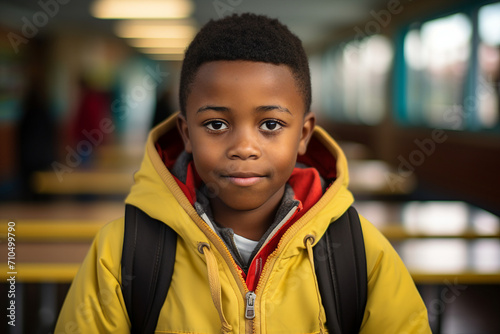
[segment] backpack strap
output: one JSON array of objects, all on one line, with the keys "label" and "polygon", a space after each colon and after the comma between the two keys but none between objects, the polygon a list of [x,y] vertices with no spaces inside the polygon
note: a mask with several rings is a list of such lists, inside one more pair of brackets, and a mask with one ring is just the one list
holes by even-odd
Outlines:
[{"label": "backpack strap", "polygon": [[163,222],[152,218],[136,207],[127,204],[125,212],[125,229],[121,263],[122,283],[122,292],[131,324],[131,333],[154,333],[162,306],[166,298],[170,285],[174,267],[175,259],[177,234]]},{"label": "backpack strap", "polygon": [[331,222],[325,234],[313,249],[317,279],[327,320],[327,326],[330,332],[344,334],[359,333],[365,310],[367,295],[367,280],[366,257],[363,236],[359,217],[357,211],[351,206],[338,220]]}]

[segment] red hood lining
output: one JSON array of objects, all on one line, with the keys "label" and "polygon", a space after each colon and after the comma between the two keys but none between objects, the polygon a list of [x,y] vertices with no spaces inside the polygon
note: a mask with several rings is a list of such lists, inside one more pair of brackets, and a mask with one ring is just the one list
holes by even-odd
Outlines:
[{"label": "red hood lining", "polygon": [[299,155],[297,161],[301,162],[318,170],[319,174],[329,183],[335,180],[337,175],[336,164],[337,159],[332,154],[320,141],[319,139],[313,136],[310,141],[308,145],[307,150],[305,155]]}]

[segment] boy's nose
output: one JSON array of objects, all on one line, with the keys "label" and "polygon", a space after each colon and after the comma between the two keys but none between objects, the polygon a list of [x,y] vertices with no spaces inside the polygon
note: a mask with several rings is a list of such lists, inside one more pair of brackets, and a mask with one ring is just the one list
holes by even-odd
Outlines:
[{"label": "boy's nose", "polygon": [[246,131],[235,134],[227,152],[228,158],[231,159],[240,159],[244,160],[251,159],[256,159],[260,157],[262,152],[259,144],[257,139],[254,134],[251,133],[251,131]]}]

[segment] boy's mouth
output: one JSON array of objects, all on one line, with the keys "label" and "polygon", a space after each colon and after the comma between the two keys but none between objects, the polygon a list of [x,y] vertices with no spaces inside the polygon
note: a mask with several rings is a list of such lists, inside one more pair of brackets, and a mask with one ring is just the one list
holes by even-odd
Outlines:
[{"label": "boy's mouth", "polygon": [[234,172],[236,173],[231,173],[227,175],[223,175],[223,177],[229,181],[231,183],[235,185],[242,186],[251,186],[259,182],[264,178],[265,178],[265,175],[260,174],[252,172]]}]

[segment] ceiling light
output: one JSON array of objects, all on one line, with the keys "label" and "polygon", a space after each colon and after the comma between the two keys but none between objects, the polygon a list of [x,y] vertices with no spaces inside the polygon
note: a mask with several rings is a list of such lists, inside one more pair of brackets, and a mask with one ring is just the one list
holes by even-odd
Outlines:
[{"label": "ceiling light", "polygon": [[133,20],[131,21],[126,21],[120,22],[116,25],[115,30],[116,34],[120,37],[127,38],[163,38],[186,39],[192,39],[197,31],[197,29],[192,22],[180,22],[156,21],[152,22],[144,21],[137,21]]},{"label": "ceiling light", "polygon": [[148,54],[178,54],[182,55],[184,54],[185,48],[175,48],[164,47],[160,48],[144,48],[139,50],[142,52]]},{"label": "ceiling light", "polygon": [[100,0],[94,2],[91,6],[91,14],[97,18],[106,19],[119,19],[142,18],[146,19],[161,18],[183,18],[188,17],[192,14],[194,7],[190,0],[146,0],[142,1],[134,0]]},{"label": "ceiling light", "polygon": [[140,39],[130,39],[127,41],[130,46],[140,48],[159,48],[163,47],[176,48],[186,48],[191,41],[191,39],[177,38],[158,38],[154,39],[146,38]]}]

